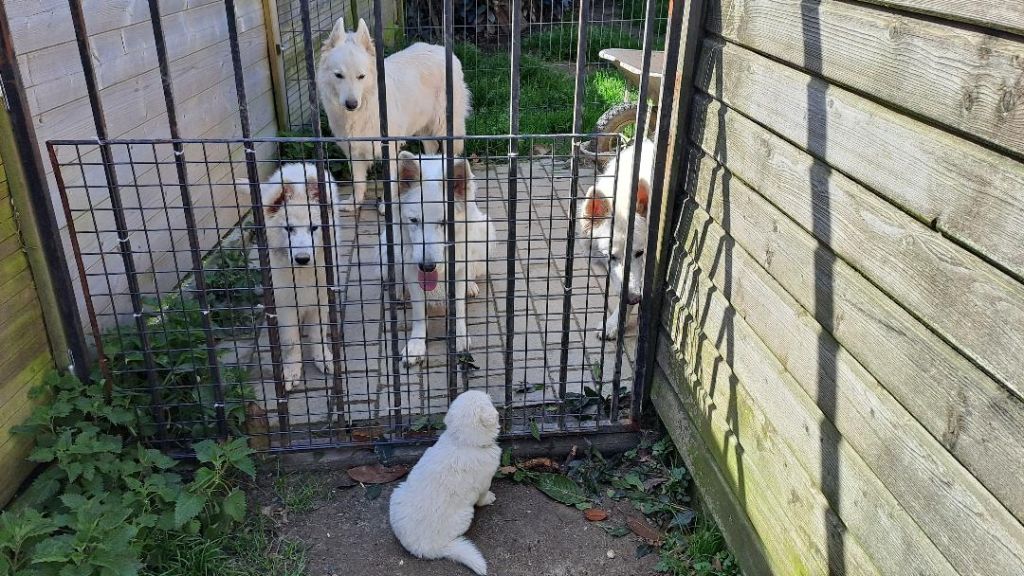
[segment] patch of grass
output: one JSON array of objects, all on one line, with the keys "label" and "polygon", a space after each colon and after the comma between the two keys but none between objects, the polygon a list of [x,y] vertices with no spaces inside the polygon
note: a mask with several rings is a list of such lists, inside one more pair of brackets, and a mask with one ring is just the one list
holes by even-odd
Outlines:
[{"label": "patch of grass", "polygon": [[[520,134],[525,135],[571,133],[572,125],[575,81],[571,74],[539,59],[524,55],[521,60],[520,89]],[[462,44],[456,47],[456,53],[462,62],[467,83],[473,95],[473,111],[467,123],[467,132],[471,135],[484,135],[507,134],[509,130],[510,71],[510,55],[506,53],[487,53],[472,45]],[[591,131],[599,118],[607,109],[627,98],[635,99],[635,90],[630,90],[624,78],[615,71],[600,70],[588,75],[585,93],[583,116],[583,131]],[[556,138],[524,138],[520,144],[520,154],[527,155],[539,146],[559,154],[567,153],[571,143],[568,137]],[[476,154],[480,156],[503,155],[507,152],[506,143],[497,141],[471,140],[466,145],[466,155]]]},{"label": "patch of grass", "polygon": [[[524,53],[549,61],[558,61],[567,62],[576,60],[577,52],[577,28],[575,24],[559,24],[548,27],[543,31],[535,32],[524,38],[522,45]],[[587,56],[587,63],[599,62],[599,52],[606,48],[638,49],[642,47],[642,36],[631,30],[620,27],[604,26],[599,25],[588,27]]]},{"label": "patch of grass", "polygon": [[280,501],[290,512],[303,513],[313,510],[318,502],[322,502],[330,493],[320,479],[312,475],[301,474],[299,475],[278,475],[275,479],[273,485],[274,492]]},{"label": "patch of grass", "polygon": [[251,518],[229,537],[213,540],[192,536],[185,536],[171,540],[163,544],[163,561],[158,565],[150,566],[143,572],[144,576],[206,576],[215,574],[219,576],[301,576],[305,575],[306,559],[305,551],[298,542],[278,538],[264,518]]},{"label": "patch of grass", "polygon": [[[623,19],[637,22],[638,29],[642,29],[645,16],[646,0],[620,0],[621,14]],[[658,48],[662,48],[667,26],[668,10],[668,0],[655,0],[654,6],[656,22],[655,34],[657,41]]]}]

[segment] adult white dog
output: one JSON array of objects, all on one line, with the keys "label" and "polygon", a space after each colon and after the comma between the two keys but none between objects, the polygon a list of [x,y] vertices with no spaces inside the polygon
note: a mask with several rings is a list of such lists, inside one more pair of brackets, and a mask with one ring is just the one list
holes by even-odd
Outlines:
[{"label": "adult white dog", "polygon": [[390,500],[390,524],[397,538],[408,551],[419,558],[430,559],[447,558],[465,565],[478,575],[486,575],[486,561],[474,544],[463,536],[470,526],[474,515],[474,506],[488,506],[496,500],[490,489],[491,480],[499,465],[501,451],[496,441],[499,430],[499,416],[488,395],[482,391],[471,390],[461,394],[452,403],[444,420],[446,428],[434,446],[430,447],[411,471],[406,481],[396,488]]},{"label": "adult white dog", "polygon": [[[322,48],[317,70],[317,88],[334,137],[381,138],[375,46],[365,21],[361,19],[354,33],[346,33],[343,19],[339,18]],[[417,43],[384,59],[389,135],[398,137],[447,135],[445,75],[445,51],[443,47],[424,43]],[[365,198],[367,172],[374,159],[381,159],[381,144],[380,140],[340,143],[351,162],[354,193],[342,206],[342,210],[355,210]],[[461,62],[453,55],[453,135],[464,136],[466,119],[470,111],[470,93],[464,82]],[[393,178],[400,142],[388,142]],[[438,141],[424,141],[425,152],[432,153],[438,152]],[[461,155],[464,142],[460,139],[453,142],[453,154]]]},{"label": "adult white dog", "polygon": [[[577,237],[583,240],[584,248],[589,250],[595,271],[608,276],[606,320],[601,338],[613,341],[618,335],[620,299],[624,297],[631,308],[642,301],[646,256],[645,252],[649,231],[650,184],[653,174],[655,143],[644,139],[641,151],[639,177],[636,187],[636,210],[630,211],[635,144],[626,147],[605,167],[594,186],[589,188],[579,209],[577,220]],[[629,253],[626,253],[628,225],[633,219],[633,234]],[[631,260],[629,278],[623,291],[623,282],[627,258]]]},{"label": "adult white dog", "polygon": [[[395,271],[399,285],[404,285],[410,297],[412,325],[407,345],[403,353],[403,364],[408,367],[421,363],[426,353],[427,307],[444,309],[447,302],[447,286],[445,282],[447,194],[445,157],[436,155],[417,156],[407,151],[399,153],[397,170],[399,185],[392,234],[396,264]],[[454,159],[455,239],[455,291],[456,351],[468,351],[470,344],[466,320],[466,298],[478,296],[480,290],[476,281],[487,273],[488,244],[495,242],[496,234],[486,215],[476,204],[476,184],[469,163],[463,158]],[[384,266],[388,261],[386,229],[380,236],[380,261]]]},{"label": "adult white dog", "polygon": [[[302,380],[301,325],[310,326],[320,338],[313,343],[313,355],[316,366],[326,374],[333,374],[333,357],[330,343],[328,287],[322,241],[320,200],[316,166],[312,164],[292,163],[283,165],[261,186],[264,217],[281,346],[283,353],[284,388],[290,390]],[[326,190],[336,202],[337,192],[333,182],[327,177]],[[329,210],[328,221],[333,226],[333,211]]]}]

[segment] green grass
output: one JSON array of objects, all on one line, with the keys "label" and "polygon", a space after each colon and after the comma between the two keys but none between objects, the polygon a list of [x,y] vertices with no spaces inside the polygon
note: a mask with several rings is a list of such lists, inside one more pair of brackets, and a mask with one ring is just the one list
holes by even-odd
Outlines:
[{"label": "green grass", "polygon": [[162,560],[158,565],[147,567],[143,576],[267,576],[304,576],[306,566],[305,550],[296,542],[278,538],[263,518],[253,518],[228,537],[212,540],[194,536],[185,536],[163,543]]},{"label": "green grass", "polygon": [[[575,24],[558,24],[550,27],[543,31],[533,33],[523,39],[522,47],[525,53],[548,61],[575,61],[577,52],[577,28]],[[642,47],[642,37],[634,31],[608,26],[593,26],[588,28],[587,62],[598,62],[600,51],[606,48],[615,48],[638,49]]]},{"label": "green grass", "polygon": [[[532,56],[524,55],[521,60],[520,89],[520,133],[526,135],[571,133],[572,127],[575,82],[572,74]],[[455,50],[463,65],[466,81],[473,96],[473,111],[467,123],[467,132],[471,135],[507,134],[509,130],[510,68],[510,55],[506,53],[486,53],[471,45],[461,44]],[[627,82],[616,71],[599,70],[587,75],[583,114],[583,131],[591,131],[599,117],[610,107],[622,101],[628,94],[635,99],[635,90],[627,90]],[[520,146],[520,154],[530,154],[537,145],[561,154],[569,151],[570,139],[564,137],[552,139],[534,138],[524,139]],[[484,156],[505,154],[508,150],[503,142],[471,140],[467,143],[466,154]]]},{"label": "green grass", "polygon": [[330,489],[317,476],[310,474],[300,474],[288,475],[280,474],[275,478],[273,486],[274,491],[279,500],[290,512],[303,513],[313,510],[315,505],[329,497]]}]

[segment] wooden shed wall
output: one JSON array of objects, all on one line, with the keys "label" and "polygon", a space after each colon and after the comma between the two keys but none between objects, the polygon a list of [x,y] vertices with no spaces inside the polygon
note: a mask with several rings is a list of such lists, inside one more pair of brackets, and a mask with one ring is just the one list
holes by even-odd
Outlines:
[{"label": "wooden shed wall", "polygon": [[[40,382],[46,371],[54,368],[42,311],[20,230],[22,224],[11,188],[20,184],[8,175],[8,167],[0,155],[0,345],[0,444],[0,506],[6,503],[34,466],[25,460],[32,444],[21,437],[11,437],[10,432],[12,427],[22,423],[32,410],[32,404],[27,395],[28,391]],[[0,138],[11,138],[7,124],[0,117]]]},{"label": "wooden shed wall", "polygon": [[[84,10],[106,119],[111,138],[163,138],[169,135],[147,0],[84,0]],[[38,141],[43,148],[50,139],[81,139],[95,136],[68,5],[65,0],[7,0],[6,9]],[[223,2],[212,0],[164,0],[161,4],[181,136],[188,138],[237,138],[241,134]],[[184,229],[173,234],[157,230],[168,228],[163,202],[181,211],[171,147],[132,146],[135,171],[127,164],[117,167],[125,204],[129,210],[128,224],[139,271],[155,273],[142,278],[143,286],[151,290],[158,281],[164,288],[178,281],[178,274],[156,274],[174,268],[172,247],[188,247]],[[80,237],[83,252],[94,253],[84,260],[87,275],[102,273],[104,265],[114,277],[90,276],[89,285],[93,294],[124,295],[126,285],[119,258],[98,256],[117,244],[108,212],[101,211],[110,206],[101,167],[64,170],[64,179],[71,191],[70,204],[76,212],[75,227],[84,233],[100,228],[105,232]],[[202,247],[211,248],[218,239],[213,218],[222,228],[237,220],[247,201],[230,183],[244,175],[241,145],[207,147],[189,146],[185,158],[191,162],[210,161],[209,171],[201,164],[192,165],[189,173],[199,225],[211,228],[199,236]],[[237,24],[253,135],[277,135],[263,0],[236,0]],[[69,237],[55,179],[50,173],[51,194],[71,263]],[[81,149],[83,162],[94,162],[100,157],[95,147]],[[98,303],[97,314],[108,314],[117,296]],[[58,159],[62,162],[76,161],[74,150],[62,149]],[[261,158],[269,158],[274,148],[265,144],[256,150]],[[128,148],[115,149],[116,162],[127,162]],[[97,219],[83,210],[91,205],[99,210]],[[162,182],[164,194],[157,194],[152,186]],[[80,279],[76,273],[76,290],[81,293]],[[150,163],[155,159],[162,163],[157,170]],[[118,301],[119,310],[128,309]]]},{"label": "wooden shed wall", "polygon": [[693,473],[748,574],[1024,574],[1024,152],[1024,0],[881,0],[703,0],[703,25],[686,31],[700,52],[688,76],[695,84],[672,250],[652,394],[656,407],[679,443],[689,452]]}]

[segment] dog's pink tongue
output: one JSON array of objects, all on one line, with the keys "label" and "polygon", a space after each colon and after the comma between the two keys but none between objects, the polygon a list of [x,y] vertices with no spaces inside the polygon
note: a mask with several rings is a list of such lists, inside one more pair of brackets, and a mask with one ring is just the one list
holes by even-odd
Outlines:
[{"label": "dog's pink tongue", "polygon": [[427,272],[419,271],[418,276],[419,283],[425,292],[431,292],[436,288],[438,281],[438,274],[436,270],[435,271]]}]

